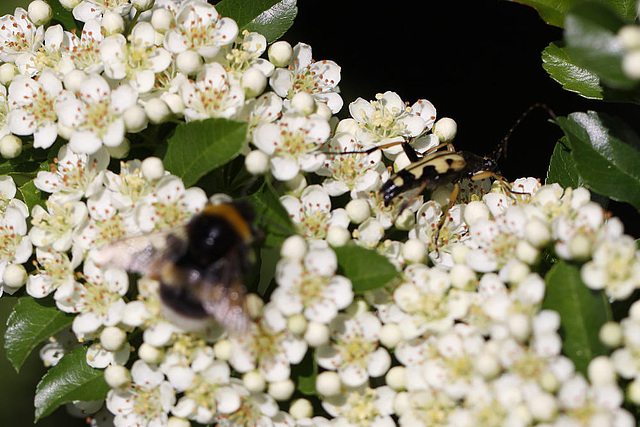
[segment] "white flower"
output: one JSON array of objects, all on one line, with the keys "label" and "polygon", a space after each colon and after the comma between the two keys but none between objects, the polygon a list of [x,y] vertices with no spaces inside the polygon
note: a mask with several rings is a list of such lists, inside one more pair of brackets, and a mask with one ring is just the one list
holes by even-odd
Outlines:
[{"label": "white flower", "polygon": [[73,261],[70,261],[66,253],[36,249],[36,258],[39,266],[36,274],[30,275],[27,280],[26,289],[27,293],[35,298],[41,298],[48,295],[62,286],[73,286],[76,278],[75,273],[75,269],[81,261],[80,257]]},{"label": "white flower", "polygon": [[0,61],[5,62],[17,62],[22,57],[31,57],[42,44],[44,37],[44,26],[37,26],[30,21],[27,11],[19,7],[15,9],[14,15],[5,15],[0,18]]},{"label": "white flower", "polygon": [[231,380],[229,387],[219,392],[224,395],[218,400],[218,413],[216,416],[217,425],[221,427],[250,426],[265,426],[284,427],[294,425],[290,416],[279,410],[277,402],[269,395],[265,393],[250,393],[242,384],[239,380]]},{"label": "white flower", "polygon": [[7,135],[11,133],[8,126],[8,117],[10,107],[9,106],[9,102],[7,99],[7,90],[5,86],[0,85],[0,139]]},{"label": "white flower", "polygon": [[229,79],[227,71],[219,63],[210,63],[205,65],[198,75],[195,82],[190,80],[183,83],[178,89],[185,106],[184,114],[187,121],[196,120],[201,120],[212,117],[231,118],[240,111],[244,102],[244,91],[240,86]]},{"label": "white flower", "polygon": [[337,259],[334,252],[330,248],[318,249],[310,249],[303,259],[282,258],[276,266],[276,279],[278,286],[271,296],[271,300],[280,311],[286,316],[302,312],[309,321],[328,323],[337,315],[338,311],[347,307],[353,301],[353,292],[351,282],[346,278],[336,274],[337,264]]},{"label": "white flower", "polygon": [[326,369],[337,371],[343,384],[349,387],[356,387],[364,385],[370,377],[379,377],[385,374],[390,366],[391,360],[388,351],[384,348],[379,346],[379,336],[381,325],[380,320],[370,312],[364,310],[353,316],[345,314],[340,314],[330,322],[332,340],[330,344],[318,347],[316,354],[318,365]]},{"label": "white flower", "polygon": [[156,78],[156,73],[160,73],[168,68],[172,60],[171,54],[163,48],[155,46],[155,31],[149,22],[140,22],[131,30],[130,41],[120,34],[115,35],[105,38],[100,44],[100,55],[103,62],[105,75],[110,78],[116,80],[126,79],[133,88],[139,93],[146,93],[153,89]]},{"label": "white flower", "polygon": [[337,85],[340,81],[340,67],[334,62],[330,60],[316,61],[312,59],[311,46],[299,42],[293,49],[293,55],[288,68],[277,68],[270,79],[270,84],[276,93],[283,98],[291,99],[297,92],[308,92],[319,101],[325,103],[334,115],[342,108],[343,100],[339,94]]},{"label": "white flower", "polygon": [[36,80],[23,75],[17,76],[10,85],[8,99],[11,104],[11,110],[7,117],[9,130],[16,135],[34,135],[34,148],[47,148],[51,146],[57,137],[57,117],[55,111],[55,104],[63,95],[62,84],[52,71],[46,70]]},{"label": "white flower", "polygon": [[34,206],[31,213],[33,226],[29,232],[29,236],[34,245],[39,248],[45,250],[50,248],[59,252],[65,252],[71,249],[76,232],[83,226],[86,220],[87,212],[86,206],[83,202],[77,201],[71,201],[60,203],[51,201],[47,201],[47,211],[39,205]]},{"label": "white flower", "polygon": [[73,8],[73,14],[74,18],[82,22],[87,22],[96,19],[100,20],[106,11],[110,11],[123,16],[127,15],[131,9],[131,4],[129,0],[117,0],[113,1],[95,0],[83,0]]},{"label": "white flower", "polygon": [[188,50],[194,50],[206,59],[210,59],[216,56],[222,46],[233,43],[238,33],[238,25],[230,18],[220,18],[214,6],[200,0],[192,0],[182,3],[176,17],[176,23],[175,27],[166,32],[164,39],[164,47],[172,53],[176,54]]},{"label": "white flower", "polygon": [[318,152],[319,149],[330,135],[330,128],[328,122],[323,118],[317,115],[306,116],[292,112],[284,115],[281,119],[274,123],[261,123],[254,129],[252,140],[255,146],[270,156],[271,172],[275,178],[281,181],[288,181],[295,177],[299,171],[312,172],[317,170],[324,164],[324,155]]},{"label": "white flower", "polygon": [[124,141],[125,127],[122,116],[127,109],[135,105],[137,101],[137,94],[131,86],[124,84],[113,91],[105,79],[97,75],[89,75],[84,79],[76,96],[57,103],[56,110],[60,124],[70,130],[69,146],[74,152],[92,154],[96,152],[104,145],[108,147],[116,147]]},{"label": "white flower", "polygon": [[49,171],[39,171],[34,182],[35,186],[44,192],[51,193],[49,200],[57,202],[78,201],[83,198],[90,198],[101,190],[105,171],[109,162],[109,155],[105,148],[101,148],[91,155],[75,153],[68,145],[63,145],[58,152],[56,165]]},{"label": "white flower", "polygon": [[390,387],[386,386],[376,388],[362,387],[344,392],[345,393],[323,399],[322,404],[323,408],[331,415],[335,417],[333,422],[337,425],[345,427],[359,427],[363,426],[382,427],[392,427],[396,425],[391,416],[394,412],[393,404],[396,394]]},{"label": "white flower", "polygon": [[106,406],[114,416],[114,426],[166,426],[169,412],[175,403],[175,392],[169,383],[164,380],[164,375],[156,368],[151,367],[141,360],[137,360],[133,364],[131,371],[132,382],[130,386],[120,389],[113,389],[109,391],[106,400]]},{"label": "white flower", "polygon": [[1,212],[0,221],[0,297],[3,291],[12,294],[16,290],[5,285],[2,278],[6,267],[10,264],[23,264],[29,259],[32,253],[32,244],[30,239],[27,235],[26,212],[16,206],[9,205]]},{"label": "white flower", "polygon": [[279,197],[281,202],[289,214],[293,222],[299,230],[300,234],[308,238],[317,239],[322,239],[326,237],[326,233],[332,224],[347,227],[349,223],[349,219],[344,209],[337,209],[331,212],[331,202],[329,196],[324,188],[318,185],[312,185],[305,188],[299,198],[290,195],[286,195]]},{"label": "white flower", "polygon": [[274,65],[267,60],[260,57],[267,48],[267,40],[262,34],[255,32],[251,32],[244,30],[241,37],[237,38],[232,46],[228,45],[220,51],[216,62],[222,63],[225,67],[233,72],[243,73],[250,68],[254,68],[258,70],[266,77],[270,76],[274,70]]},{"label": "white flower", "polygon": [[[88,74],[94,73],[98,74],[102,72],[104,67],[100,54],[100,45],[104,38],[101,30],[100,21],[96,19],[90,19],[84,23],[80,37],[73,34],[69,36],[69,43],[68,54],[74,68]],[[71,88],[67,87],[68,91]]]}]

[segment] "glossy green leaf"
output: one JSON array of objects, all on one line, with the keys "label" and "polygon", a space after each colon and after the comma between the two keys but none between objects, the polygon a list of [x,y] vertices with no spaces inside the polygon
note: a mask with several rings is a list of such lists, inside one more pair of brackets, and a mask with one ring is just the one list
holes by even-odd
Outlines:
[{"label": "glossy green leaf", "polygon": [[566,17],[564,34],[566,43],[566,52],[576,64],[595,74],[608,86],[624,89],[629,89],[636,86],[636,81],[626,76],[622,69],[622,60],[625,50],[617,35],[620,28],[628,23],[612,10],[603,4],[591,2],[584,2],[569,11]]},{"label": "glossy green leaf", "polygon": [[40,190],[36,187],[33,180],[30,180],[23,185],[18,188],[18,190],[20,197],[25,203],[29,209],[29,212],[36,205],[46,206],[45,201],[46,203],[47,196]]},{"label": "glossy green leaf", "polygon": [[565,90],[577,93],[586,98],[603,99],[603,89],[596,74],[576,65],[567,52],[567,50],[555,43],[551,43],[542,53],[543,67],[552,78],[562,85]]},{"label": "glossy green leaf", "polygon": [[240,32],[244,30],[259,32],[267,38],[267,42],[271,43],[277,40],[291,27],[297,14],[297,0],[256,0],[249,2],[241,0],[222,0],[215,6],[219,13],[232,18],[237,22]]},{"label": "glossy green leaf", "polygon": [[601,113],[591,111],[586,113],[582,112],[573,113],[566,117],[558,117],[557,122],[565,134],[577,171],[587,187],[600,194],[618,201],[627,202],[633,205],[636,209],[640,210],[640,138],[628,125],[621,121]]},{"label": "glossy green leaf", "polygon": [[584,182],[580,176],[577,169],[568,147],[563,141],[559,141],[555,146],[552,154],[545,184],[557,183],[564,187],[569,187],[576,188],[584,185]]},{"label": "glossy green leaf", "polygon": [[77,30],[79,32],[81,29],[76,22],[73,16],[72,11],[65,9],[61,4],[59,0],[46,0],[51,7],[53,15],[52,20],[59,23],[63,25],[64,29],[67,31]]},{"label": "glossy green leaf", "polygon": [[581,280],[579,267],[561,260],[550,269],[545,278],[547,288],[542,308],[556,310],[561,316],[561,326],[560,333],[563,339],[563,353],[573,361],[578,371],[586,375],[587,365],[594,357],[608,353],[606,347],[599,341],[598,334],[601,326],[611,319],[611,308],[603,292],[590,290]]},{"label": "glossy green leaf", "polygon": [[40,343],[72,323],[73,316],[60,311],[53,303],[47,300],[38,300],[26,296],[18,299],[7,321],[7,329],[5,333],[5,349],[7,357],[17,372],[28,356]]},{"label": "glossy green leaf", "polygon": [[[511,0],[513,1],[530,6],[537,10],[542,19],[549,24],[559,27],[563,27],[566,14],[573,6],[584,0]],[[600,0],[600,3],[606,4],[622,16],[633,20],[637,15],[635,0]]]},{"label": "glossy green leaf", "polygon": [[258,228],[264,235],[264,245],[271,247],[279,247],[284,240],[291,235],[296,233],[296,230],[287,211],[282,205],[277,194],[271,185],[264,184],[260,189],[248,197],[256,213],[256,224]]},{"label": "glossy green leaf", "polygon": [[398,272],[393,264],[384,256],[373,250],[354,245],[345,245],[345,246],[333,248],[337,256],[340,273],[344,275],[351,280],[354,292],[358,294],[368,291],[378,289],[386,285],[398,275]]},{"label": "glossy green leaf", "polygon": [[181,178],[187,187],[195,184],[201,177],[228,162],[239,155],[246,138],[247,123],[218,118],[199,121],[193,121],[177,126],[174,133],[168,140],[168,145],[164,160],[164,164],[167,170]]},{"label": "glossy green leaf", "polygon": [[102,370],[91,368],[86,361],[86,347],[78,347],[66,355],[44,375],[37,387],[34,400],[36,421],[50,414],[61,405],[77,400],[84,401],[95,401],[104,399],[110,389],[104,379],[104,374]]}]

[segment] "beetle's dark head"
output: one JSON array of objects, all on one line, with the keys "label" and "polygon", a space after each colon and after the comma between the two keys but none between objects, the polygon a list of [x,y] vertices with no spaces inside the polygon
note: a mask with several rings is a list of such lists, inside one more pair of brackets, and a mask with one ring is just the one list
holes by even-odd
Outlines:
[{"label": "beetle's dark head", "polygon": [[480,171],[484,171],[493,172],[499,173],[499,169],[498,162],[496,158],[492,156],[480,156],[470,152],[458,152],[458,154],[461,154],[464,158],[466,162],[465,172],[470,176],[475,174]]}]

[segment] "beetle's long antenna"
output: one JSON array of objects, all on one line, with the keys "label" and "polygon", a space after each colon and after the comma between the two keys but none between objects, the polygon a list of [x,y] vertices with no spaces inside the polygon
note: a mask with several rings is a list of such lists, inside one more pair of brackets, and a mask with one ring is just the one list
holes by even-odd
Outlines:
[{"label": "beetle's long antenna", "polygon": [[550,117],[550,121],[554,122],[557,117],[554,111],[550,107],[543,103],[537,103],[533,104],[523,112],[506,134],[501,141],[498,147],[492,154],[490,158],[495,159],[493,160],[498,161],[502,156],[507,157],[507,145],[508,141],[514,132],[526,117],[535,109],[540,108],[546,111]]}]

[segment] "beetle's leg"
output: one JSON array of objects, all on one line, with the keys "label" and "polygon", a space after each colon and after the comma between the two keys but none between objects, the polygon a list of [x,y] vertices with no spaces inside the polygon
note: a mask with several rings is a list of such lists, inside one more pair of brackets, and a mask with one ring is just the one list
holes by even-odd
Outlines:
[{"label": "beetle's leg", "polygon": [[438,246],[438,242],[440,234],[441,229],[443,226],[447,217],[449,211],[454,205],[457,199],[460,192],[460,186],[458,182],[456,182],[452,191],[449,197],[449,201],[446,207],[443,211],[441,219],[439,221],[438,226],[436,230],[435,241],[435,247],[437,251]]},{"label": "beetle's leg", "polygon": [[470,177],[472,181],[476,181],[488,178],[493,178],[501,183],[505,187],[507,191],[513,194],[526,195],[530,193],[524,192],[520,192],[513,190],[507,179],[503,176],[494,172],[488,171],[482,171]]}]

